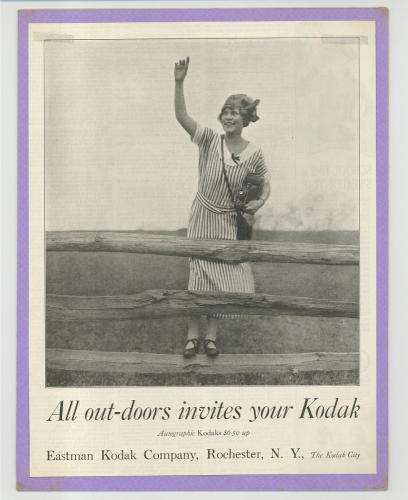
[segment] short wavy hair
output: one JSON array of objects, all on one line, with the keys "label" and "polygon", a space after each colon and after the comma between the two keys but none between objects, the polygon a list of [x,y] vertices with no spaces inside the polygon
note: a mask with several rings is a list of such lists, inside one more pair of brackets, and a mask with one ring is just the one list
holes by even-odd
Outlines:
[{"label": "short wavy hair", "polygon": [[240,114],[243,119],[243,126],[246,127],[252,122],[256,122],[259,118],[256,107],[260,103],[260,99],[253,99],[245,94],[235,94],[228,97],[224,104],[218,117],[218,120],[221,121],[222,114],[224,113],[225,109],[239,109]]}]

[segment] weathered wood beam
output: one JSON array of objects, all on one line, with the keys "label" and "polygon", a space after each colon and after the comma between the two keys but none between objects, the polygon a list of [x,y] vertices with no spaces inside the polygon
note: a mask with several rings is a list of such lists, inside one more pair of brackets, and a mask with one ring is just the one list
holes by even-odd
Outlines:
[{"label": "weathered wood beam", "polygon": [[342,317],[357,318],[359,313],[359,307],[357,303],[336,301],[304,297],[280,296],[261,294],[214,292],[196,292],[184,290],[148,290],[135,295],[117,296],[91,296],[47,295],[47,319],[66,321],[103,320],[108,319],[117,320],[215,314],[219,313],[230,314],[241,314],[279,316],[283,315],[300,316],[331,317]]},{"label": "weathered wood beam", "polygon": [[210,359],[204,355],[198,355],[193,359],[185,360],[182,355],[145,353],[135,352],[113,352],[55,349],[46,349],[46,364],[49,369],[76,371],[107,372],[111,373],[115,372],[141,374],[177,374],[194,372],[204,374],[280,373],[295,373],[311,371],[340,371],[357,370],[359,366],[359,356],[358,352],[342,353],[312,352],[308,353],[278,354],[221,354],[217,359]]},{"label": "weathered wood beam", "polygon": [[195,257],[234,262],[265,262],[307,264],[343,265],[359,265],[359,249],[357,245],[338,245],[328,244],[249,241],[189,239],[182,237],[155,235],[126,232],[69,232],[59,231],[57,232],[47,232],[47,251],[113,252],[157,254],[164,255],[187,257]]}]

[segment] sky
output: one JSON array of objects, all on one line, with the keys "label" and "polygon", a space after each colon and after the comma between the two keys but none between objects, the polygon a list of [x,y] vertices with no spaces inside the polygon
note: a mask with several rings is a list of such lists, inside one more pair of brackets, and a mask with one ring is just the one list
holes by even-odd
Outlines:
[{"label": "sky", "polygon": [[230,94],[243,93],[261,100],[258,109],[259,121],[244,129],[243,137],[261,146],[271,174],[271,197],[258,214],[257,225],[260,229],[302,230],[357,230],[358,225],[359,120],[358,45],[351,40],[310,38],[230,40],[197,40],[46,41],[45,47],[46,230],[171,230],[186,227],[189,211],[197,186],[198,149],[174,118],[174,61],[190,56],[189,73],[185,81],[185,94],[189,114],[200,124],[222,131],[217,117],[224,101]]}]

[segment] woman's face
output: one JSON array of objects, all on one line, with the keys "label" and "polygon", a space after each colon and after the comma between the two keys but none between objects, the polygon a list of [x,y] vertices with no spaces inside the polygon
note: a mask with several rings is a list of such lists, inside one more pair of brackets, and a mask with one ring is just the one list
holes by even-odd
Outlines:
[{"label": "woman's face", "polygon": [[224,130],[227,133],[241,133],[243,128],[243,119],[238,108],[225,108],[221,115],[220,120]]}]

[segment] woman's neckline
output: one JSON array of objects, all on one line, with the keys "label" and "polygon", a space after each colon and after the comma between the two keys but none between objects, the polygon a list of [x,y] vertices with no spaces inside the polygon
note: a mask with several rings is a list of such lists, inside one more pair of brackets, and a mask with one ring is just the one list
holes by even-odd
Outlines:
[{"label": "woman's neckline", "polygon": [[245,140],[246,143],[243,149],[239,151],[231,151],[227,143],[225,134],[222,136],[224,137],[224,141],[223,141],[227,150],[230,154],[231,156],[234,155],[239,156],[243,154],[247,149],[250,144],[250,141]]}]

